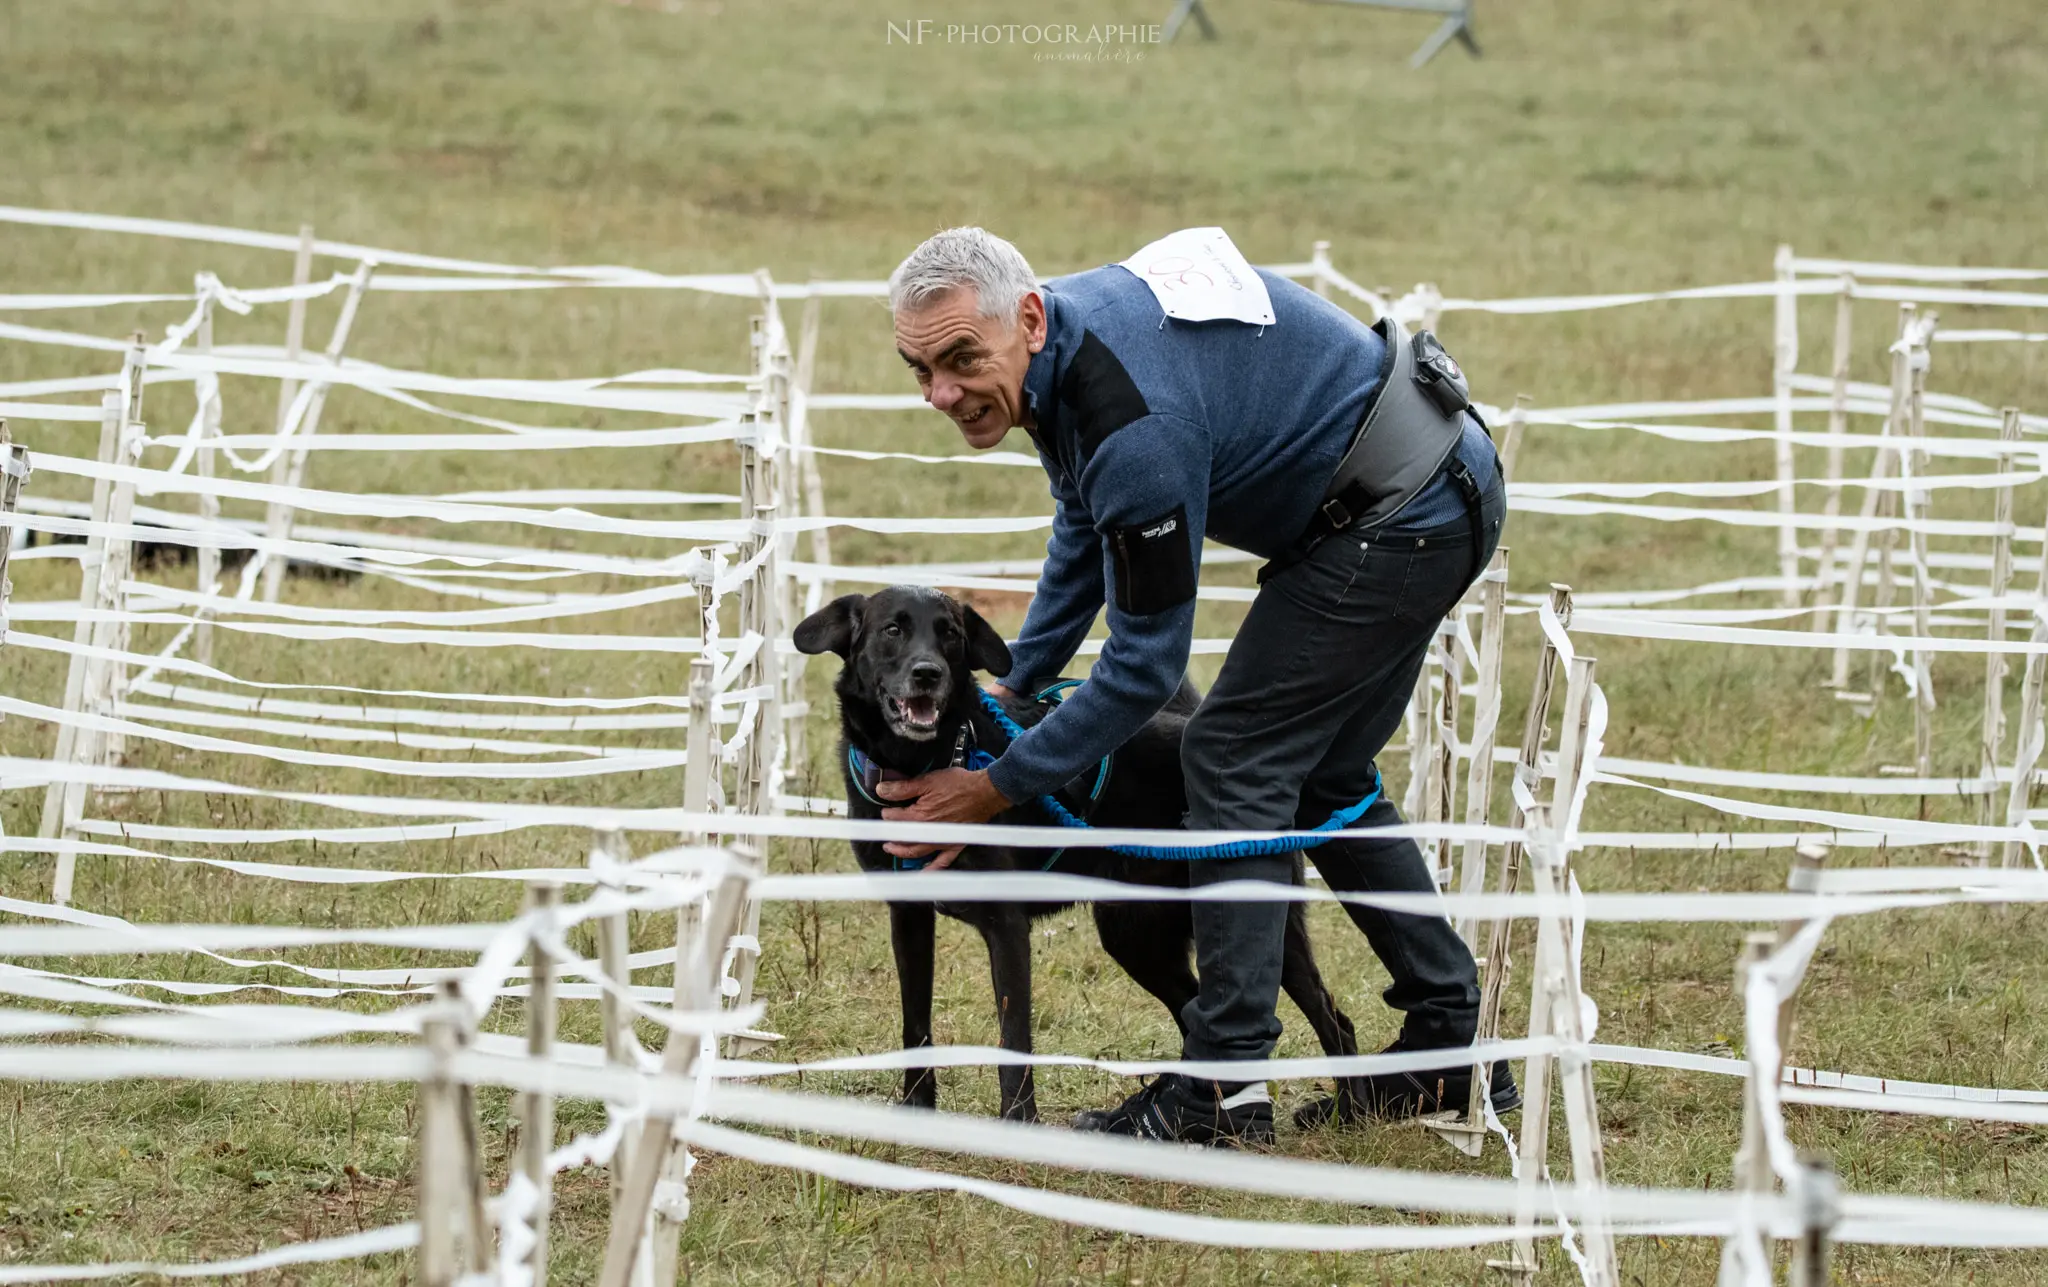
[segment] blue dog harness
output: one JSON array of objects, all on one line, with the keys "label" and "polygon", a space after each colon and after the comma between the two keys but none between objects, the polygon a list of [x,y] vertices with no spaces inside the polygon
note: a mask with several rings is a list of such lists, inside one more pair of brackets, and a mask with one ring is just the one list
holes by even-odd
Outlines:
[{"label": "blue dog harness", "polygon": [[[847,767],[853,787],[868,803],[885,808],[896,802],[883,801],[875,790],[881,782],[906,780],[917,775],[885,767],[849,743],[847,750]],[[985,771],[997,758],[976,743],[971,722],[963,722],[947,766]],[[1091,811],[1101,797],[1111,777],[1114,753],[1102,759],[1087,798],[1087,809]],[[1023,731],[986,692],[980,693],[983,707],[1011,739]],[[1034,695],[1033,702],[1057,706],[1066,692],[1081,685],[1081,680],[1067,679],[1056,682]],[[1085,827],[1089,824],[1049,794],[1039,802],[1050,805],[1072,820],[1071,825]],[[922,860],[894,858],[895,870],[918,869],[924,865]],[[1050,871],[1067,850],[1052,850],[1041,870]],[[929,766],[920,772],[930,773],[935,766]]]},{"label": "blue dog harness", "polygon": [[[1094,846],[1128,856],[1159,860],[1191,860],[1244,857],[1285,853],[1316,847],[1333,837],[1316,833],[1334,833],[1353,824],[1382,797],[1382,784],[1377,769],[1372,790],[1356,804],[1335,811],[1306,835],[1195,846]],[[903,780],[916,775],[885,768],[850,744],[846,752],[849,777],[856,789],[871,805],[887,807],[874,791],[881,781]],[[997,758],[974,743],[971,723],[963,723],[948,765],[983,771]],[[1049,793],[1033,802],[1058,825],[1081,830],[1091,829],[1091,824]],[[980,704],[993,723],[1013,741],[1026,732],[987,691],[976,690]],[[1102,759],[1087,801],[1090,810],[1100,799],[1111,776],[1114,755]],[[1033,696],[1034,701],[1057,705],[1065,692],[1080,685],[1081,680],[1063,680]],[[895,859],[897,871],[922,867],[920,860]],[[1054,850],[1041,869],[1050,871],[1066,850]]]},{"label": "blue dog harness", "polygon": [[[1189,860],[1242,857],[1292,852],[1321,845],[1331,836],[1307,836],[1238,841],[1202,846],[1099,846],[1120,854],[1148,859]],[[1351,825],[1381,797],[1381,780],[1375,767],[1375,785],[1357,804],[1335,811],[1327,820],[1310,830],[1314,833],[1335,832]],[[1036,802],[1058,825],[1088,830],[1091,824],[1070,812],[1055,796],[1040,796]],[[1013,721],[990,694],[980,692],[981,703],[994,723],[1013,739],[1022,735],[1025,730]],[[1071,685],[1080,681],[1064,681]]]}]

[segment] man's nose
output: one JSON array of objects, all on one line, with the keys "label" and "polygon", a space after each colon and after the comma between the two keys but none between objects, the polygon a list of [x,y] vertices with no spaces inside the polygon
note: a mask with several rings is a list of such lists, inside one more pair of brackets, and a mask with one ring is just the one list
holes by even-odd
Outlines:
[{"label": "man's nose", "polygon": [[934,377],[927,392],[927,401],[933,408],[942,412],[947,412],[961,400],[962,392],[960,386],[953,382]]},{"label": "man's nose", "polygon": [[911,667],[910,674],[914,683],[924,687],[936,686],[945,676],[945,669],[940,665],[931,661],[919,661]]}]

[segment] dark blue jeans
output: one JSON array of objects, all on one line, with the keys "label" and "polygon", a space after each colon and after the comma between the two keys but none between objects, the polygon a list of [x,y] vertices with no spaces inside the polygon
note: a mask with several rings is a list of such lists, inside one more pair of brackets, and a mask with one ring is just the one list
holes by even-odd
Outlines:
[{"label": "dark blue jeans", "polygon": [[[1437,627],[1493,556],[1505,516],[1505,493],[1496,471],[1479,498],[1477,528],[1467,517],[1438,528],[1339,532],[1264,582],[1209,693],[1187,728],[1182,757],[1189,803],[1188,826],[1199,829],[1283,829],[1311,827],[1366,796],[1376,780],[1375,758],[1401,723]],[[1259,1060],[1269,1056],[1282,1029],[1275,1012],[1281,974],[1285,904],[1196,902],[1192,907],[1200,994],[1184,1009],[1186,1058]],[[1346,904],[1346,909],[1393,978],[1384,1000],[1405,1014],[1402,1038],[1415,1048],[1466,1044],[1475,1035],[1479,998],[1474,957],[1442,916],[1400,914]],[[1332,840],[1310,851],[1310,858],[1330,888],[1348,892],[1419,892],[1435,888],[1429,867],[1413,839]],[[1292,855],[1191,862],[1194,885],[1233,880],[1290,881]],[[1383,797],[1357,825],[1390,826],[1401,822],[1397,807]]]}]

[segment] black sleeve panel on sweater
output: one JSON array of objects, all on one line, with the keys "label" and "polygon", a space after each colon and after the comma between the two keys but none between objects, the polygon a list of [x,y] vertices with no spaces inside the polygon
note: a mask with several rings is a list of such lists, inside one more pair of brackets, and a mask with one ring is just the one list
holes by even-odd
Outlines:
[{"label": "black sleeve panel on sweater", "polygon": [[1083,464],[1110,434],[1150,414],[1147,402],[1120,360],[1099,337],[1089,330],[1069,363],[1059,390],[1059,399],[1073,409]]}]

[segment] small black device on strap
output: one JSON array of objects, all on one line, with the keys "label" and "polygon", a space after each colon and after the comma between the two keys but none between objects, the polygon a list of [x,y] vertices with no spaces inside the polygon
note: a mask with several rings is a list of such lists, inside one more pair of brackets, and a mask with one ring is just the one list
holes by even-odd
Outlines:
[{"label": "small black device on strap", "polygon": [[1360,524],[1375,524],[1391,517],[1440,474],[1450,471],[1467,501],[1477,533],[1477,484],[1456,456],[1467,413],[1486,428],[1471,404],[1463,370],[1429,330],[1405,338],[1389,318],[1375,325],[1386,344],[1380,384],[1366,404],[1358,430],[1327,492],[1291,548],[1260,570],[1259,582],[1303,559],[1328,536]]}]

